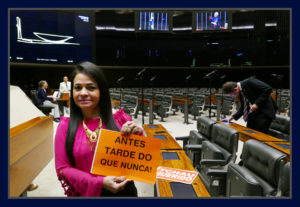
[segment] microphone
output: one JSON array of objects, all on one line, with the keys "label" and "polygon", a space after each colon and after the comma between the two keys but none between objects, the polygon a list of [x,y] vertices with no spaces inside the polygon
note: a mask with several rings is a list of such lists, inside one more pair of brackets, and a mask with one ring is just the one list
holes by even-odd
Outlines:
[{"label": "microphone", "polygon": [[185,80],[189,80],[190,79],[192,75],[190,75],[186,77]]},{"label": "microphone", "polygon": [[117,83],[119,83],[126,77],[124,76],[120,78],[117,80]]},{"label": "microphone", "polygon": [[150,82],[153,82],[156,78],[156,76],[153,76],[150,80]]},{"label": "microphone", "polygon": [[148,68],[145,68],[143,69],[137,73],[136,77],[137,75],[137,77],[142,75],[146,70]]},{"label": "microphone", "polygon": [[214,69],[216,70],[214,70],[211,72],[205,75],[204,79],[209,78],[210,78],[218,72],[218,70]]}]

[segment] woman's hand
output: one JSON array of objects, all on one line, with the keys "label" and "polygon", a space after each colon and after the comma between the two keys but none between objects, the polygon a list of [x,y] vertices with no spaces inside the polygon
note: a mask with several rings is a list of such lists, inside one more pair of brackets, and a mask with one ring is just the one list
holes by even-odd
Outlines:
[{"label": "woman's hand", "polygon": [[141,135],[143,130],[142,129],[141,127],[137,126],[137,124],[132,121],[128,121],[124,124],[123,125],[121,129],[121,134],[125,136],[127,136],[131,134],[134,134]]},{"label": "woman's hand", "polygon": [[123,190],[128,182],[130,182],[132,181],[127,179],[123,176],[119,177],[109,176],[105,176],[103,180],[103,188],[104,188],[115,194],[121,190]]}]

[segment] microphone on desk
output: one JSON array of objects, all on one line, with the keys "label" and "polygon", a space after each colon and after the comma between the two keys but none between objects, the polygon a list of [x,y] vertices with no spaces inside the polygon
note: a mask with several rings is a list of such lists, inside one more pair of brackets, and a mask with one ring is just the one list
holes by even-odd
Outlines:
[{"label": "microphone on desk", "polygon": [[126,77],[124,76],[122,77],[120,77],[117,81],[117,83],[119,83]]}]

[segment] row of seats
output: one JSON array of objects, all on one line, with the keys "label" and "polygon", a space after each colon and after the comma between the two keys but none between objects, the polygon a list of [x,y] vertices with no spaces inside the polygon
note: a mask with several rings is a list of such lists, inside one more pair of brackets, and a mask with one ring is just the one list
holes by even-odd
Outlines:
[{"label": "row of seats", "polygon": [[[164,118],[168,117],[172,114],[175,115],[179,111],[184,112],[184,102],[178,103],[177,101],[173,101],[173,98],[183,100],[186,98],[187,93],[180,92],[176,92],[169,90],[165,90],[164,92],[160,91],[161,92],[156,91],[151,93],[144,93],[144,99],[151,100],[155,103],[153,107],[154,117],[158,116],[161,117],[161,121],[164,121]],[[120,91],[112,90],[111,95],[111,99],[119,101],[122,103],[120,107],[124,108],[125,111],[129,112],[136,117],[140,110],[146,116],[149,111],[149,104],[144,104],[144,106],[138,102],[136,102],[136,98],[138,99],[142,99],[140,92],[125,90],[123,90],[121,94]],[[204,91],[200,95],[198,90],[198,92],[189,93],[187,97],[193,103],[188,105],[187,111],[190,115],[194,116],[194,121],[198,117],[202,115],[205,111],[211,108],[214,115],[215,116],[217,112],[217,105],[214,103],[209,104],[206,100],[210,98],[209,93]],[[216,94],[216,99],[220,101],[221,105],[219,107],[220,111],[218,112],[224,116],[232,114],[233,110],[234,101],[232,97],[226,95],[220,94]],[[127,100],[129,96],[132,100]],[[131,109],[127,109],[128,105]],[[134,102],[136,105],[132,106]],[[129,102],[130,104],[126,104]]]},{"label": "row of seats", "polygon": [[289,196],[289,183],[285,180],[289,180],[290,170],[289,163],[284,165],[286,157],[285,154],[256,140],[247,140],[244,144],[241,156],[241,162],[235,165],[239,133],[235,130],[225,125],[217,123],[209,118],[202,116],[197,119],[197,130],[191,130],[189,136],[179,137],[175,139],[183,141],[183,148],[197,170],[203,182],[212,196],[226,196],[230,197],[239,196]]}]

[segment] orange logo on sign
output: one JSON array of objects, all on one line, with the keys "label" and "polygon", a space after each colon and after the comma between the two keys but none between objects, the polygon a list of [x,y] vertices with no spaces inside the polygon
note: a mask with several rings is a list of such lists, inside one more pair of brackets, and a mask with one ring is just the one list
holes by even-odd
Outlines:
[{"label": "orange logo on sign", "polygon": [[144,182],[155,184],[156,172],[158,165],[160,154],[161,140],[149,137],[138,136],[133,134],[129,136],[123,137],[120,132],[111,131],[102,129],[100,133],[94,156],[91,172],[93,174],[108,176],[124,176],[128,179]]}]

